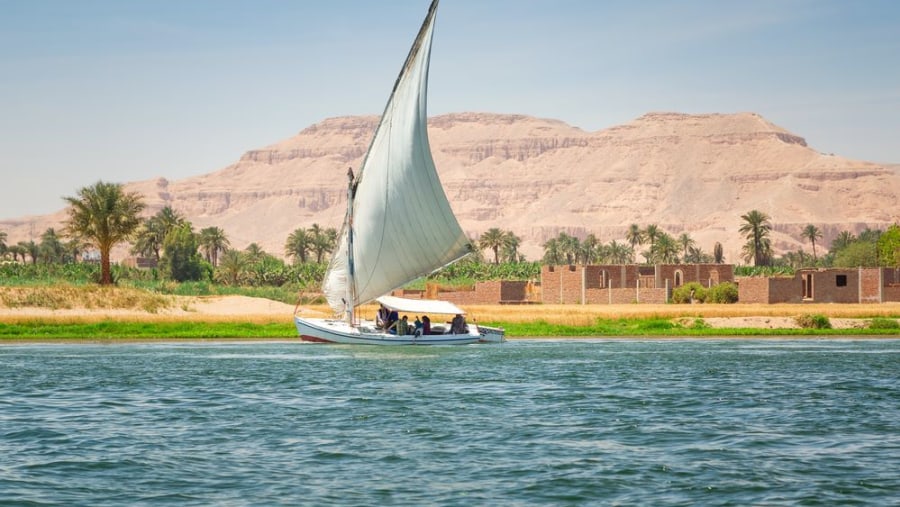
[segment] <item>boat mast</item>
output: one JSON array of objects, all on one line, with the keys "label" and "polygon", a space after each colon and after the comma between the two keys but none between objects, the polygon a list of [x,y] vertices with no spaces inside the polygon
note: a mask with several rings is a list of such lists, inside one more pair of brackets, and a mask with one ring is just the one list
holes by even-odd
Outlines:
[{"label": "boat mast", "polygon": [[354,320],[354,313],[356,301],[355,286],[355,273],[353,251],[353,209],[354,187],[354,176],[352,166],[348,170],[348,180],[347,201],[348,205],[347,212],[347,242],[348,274],[346,300],[345,299],[346,310],[345,312],[347,323],[352,324]]}]

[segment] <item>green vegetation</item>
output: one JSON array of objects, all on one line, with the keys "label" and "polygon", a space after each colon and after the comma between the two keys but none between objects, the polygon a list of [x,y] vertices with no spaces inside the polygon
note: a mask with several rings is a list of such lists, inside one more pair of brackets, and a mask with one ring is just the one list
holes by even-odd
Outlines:
[{"label": "green vegetation", "polygon": [[685,324],[681,324],[665,318],[637,318],[633,319],[599,319],[591,326],[574,326],[554,324],[543,321],[523,323],[484,323],[491,326],[498,325],[505,329],[508,337],[628,337],[635,336],[658,337],[711,337],[776,336],[857,336],[861,334],[870,335],[896,335],[896,329],[881,329],[871,328],[866,330],[854,329],[812,328],[790,329],[724,328],[712,328],[702,319],[695,319]]},{"label": "green vegetation", "polygon": [[695,282],[689,282],[673,290],[672,295],[672,302],[678,304],[702,303],[706,300],[707,294],[707,289],[699,283]]},{"label": "green vegetation", "polygon": [[900,268],[900,225],[894,224],[887,229],[877,240],[877,254],[880,261],[880,265],[885,266]]},{"label": "green vegetation", "polygon": [[47,339],[115,340],[175,338],[182,339],[266,338],[296,338],[296,331],[291,322],[265,323],[179,321],[130,322],[118,321],[108,321],[86,323],[43,320],[35,320],[24,323],[0,324],[0,341]]},{"label": "green vegetation", "polygon": [[[90,242],[99,249],[101,268],[100,284],[107,285],[112,283],[110,271],[110,255],[112,247],[127,240],[139,225],[138,215],[145,206],[140,195],[136,193],[125,193],[121,184],[98,182],[94,186],[81,188],[76,197],[66,197],[65,199],[69,204],[66,227],[70,234],[78,239]],[[33,250],[30,252],[33,262],[37,262],[37,254]]]},{"label": "green vegetation", "polygon": [[830,321],[826,316],[818,314],[806,314],[795,317],[796,323],[802,328],[819,330],[832,328]]},{"label": "green vegetation", "polygon": [[747,262],[753,261],[755,266],[764,266],[769,265],[772,254],[771,241],[769,234],[772,228],[770,217],[766,214],[757,210],[753,210],[740,217],[745,222],[739,227],[739,232],[746,238],[747,242],[743,247],[744,259]]},{"label": "green vegetation", "polygon": [[876,317],[871,319],[868,326],[869,330],[870,329],[896,330],[900,329],[900,323],[896,319],[892,319],[880,317]]},{"label": "green vegetation", "polygon": [[718,304],[730,304],[737,303],[739,294],[737,285],[730,282],[724,282],[710,288],[707,294],[706,302]]}]

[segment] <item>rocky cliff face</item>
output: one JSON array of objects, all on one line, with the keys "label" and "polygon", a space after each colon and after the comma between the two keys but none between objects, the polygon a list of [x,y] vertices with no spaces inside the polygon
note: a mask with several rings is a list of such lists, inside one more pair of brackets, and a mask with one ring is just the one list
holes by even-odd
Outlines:
[{"label": "rocky cliff face", "polygon": [[[581,236],[592,232],[604,242],[623,239],[628,224],[656,224],[671,234],[690,233],[704,251],[711,252],[715,241],[723,243],[728,262],[740,262],[740,215],[755,208],[770,215],[775,225],[774,246],[780,251],[810,248],[800,240],[800,229],[812,223],[824,230],[823,246],[842,230],[857,231],[866,226],[882,228],[900,220],[900,166],[886,166],[823,154],[808,147],[806,141],[752,113],[693,115],[651,112],[627,124],[595,132],[586,132],[561,122],[516,115],[465,113],[433,117],[429,123],[430,142],[443,184],[464,229],[473,237],[494,226],[513,231],[523,239],[523,250],[531,260],[542,256],[542,243],[562,231]],[[360,164],[376,124],[376,117],[349,117],[324,120],[277,144],[247,152],[238,162],[217,172],[173,182],[162,178],[129,184],[129,189],[144,193],[150,215],[167,204],[187,216],[198,227],[222,226],[237,249],[255,241],[272,253],[281,254],[286,237],[296,227],[338,227],[344,214],[346,169]],[[5,221],[0,224],[12,243],[60,224],[63,213]]]}]

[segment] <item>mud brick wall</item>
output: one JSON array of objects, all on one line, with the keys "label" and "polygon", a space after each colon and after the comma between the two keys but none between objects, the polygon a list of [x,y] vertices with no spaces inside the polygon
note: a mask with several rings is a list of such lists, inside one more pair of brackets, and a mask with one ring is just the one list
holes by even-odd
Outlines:
[{"label": "mud brick wall", "polygon": [[[813,286],[812,301],[822,303],[859,303],[859,287],[860,279],[858,270],[827,270],[823,271],[812,272],[813,280]],[[843,277],[844,284],[839,286],[837,282],[840,277]]]},{"label": "mud brick wall", "polygon": [[785,278],[781,277],[741,277],[737,279],[738,287],[738,303],[761,304],[786,303],[802,303],[802,283],[798,277]]},{"label": "mud brick wall", "polygon": [[882,288],[882,302],[900,302],[900,285],[890,285]]},{"label": "mud brick wall", "polygon": [[541,301],[546,304],[569,304],[581,302],[582,272],[577,266],[552,266],[544,265],[542,268],[542,275],[541,279],[542,295]]},{"label": "mud brick wall", "polygon": [[769,277],[741,277],[737,279],[738,289],[738,302],[750,304],[769,304]]},{"label": "mud brick wall", "polygon": [[876,269],[861,269],[859,281],[859,303],[880,303],[882,299],[881,288],[882,283],[881,281],[882,269],[874,268]]},{"label": "mud brick wall", "polygon": [[803,302],[803,290],[802,283],[799,277],[795,276],[790,278],[776,277],[770,278],[769,289],[769,299],[768,303],[799,303]]},{"label": "mud brick wall", "polygon": [[734,269],[733,265],[727,264],[700,264],[674,265],[662,264],[657,266],[657,287],[664,287],[665,280],[669,280],[672,287],[676,278],[676,272],[680,271],[682,274],[682,284],[697,282],[706,287],[726,282],[734,282]]},{"label": "mud brick wall", "polygon": [[500,298],[499,302],[525,302],[528,298],[528,282],[524,281],[505,281],[503,282],[495,282],[500,284]]},{"label": "mud brick wall", "polygon": [[882,286],[881,290],[882,298],[881,302],[900,302],[900,269],[892,268],[883,268],[882,273]]},{"label": "mud brick wall", "polygon": [[666,287],[656,288],[651,289],[643,288],[639,290],[631,291],[637,299],[637,302],[644,304],[665,304],[668,300]]}]

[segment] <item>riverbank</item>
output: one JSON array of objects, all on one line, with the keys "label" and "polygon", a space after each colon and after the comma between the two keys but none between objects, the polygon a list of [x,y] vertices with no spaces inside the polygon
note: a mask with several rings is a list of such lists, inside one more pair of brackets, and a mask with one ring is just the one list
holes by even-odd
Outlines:
[{"label": "riverbank", "polygon": [[[872,305],[530,305],[526,306],[488,305],[467,307],[470,321],[506,327],[508,338],[559,336],[584,336],[601,337],[624,336],[696,337],[711,336],[846,336],[855,335],[878,336],[900,336],[900,327],[872,329],[873,319],[883,325],[899,321],[900,303]],[[164,302],[152,305],[133,304],[126,307],[112,307],[89,303],[91,307],[69,304],[64,307],[45,307],[20,304],[16,307],[0,306],[0,341],[63,340],[109,341],[123,339],[292,339],[297,336],[291,318],[295,310],[294,306],[266,299],[241,296],[167,296]],[[812,329],[802,326],[797,317],[815,315],[826,318],[831,329]],[[323,305],[296,308],[301,315],[319,317],[328,315],[328,308]],[[361,308],[362,317],[374,316],[375,306]]]}]

